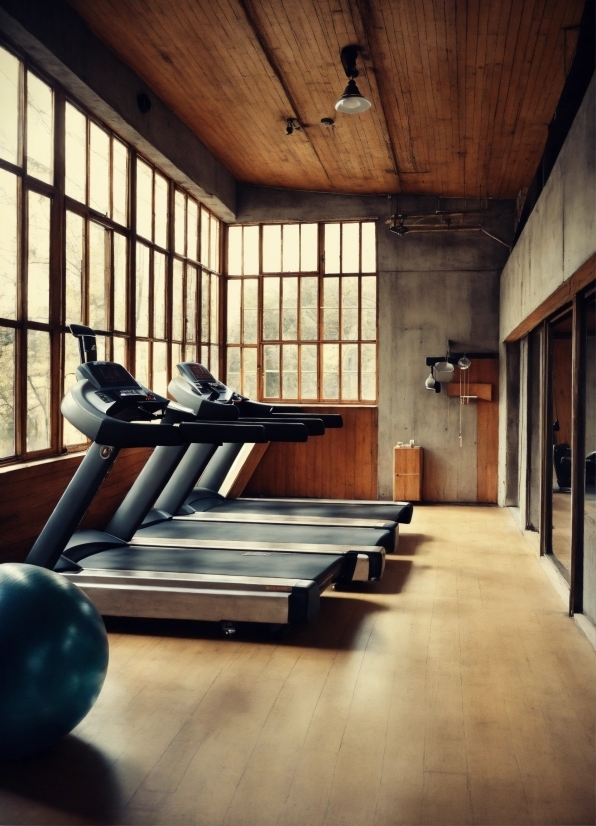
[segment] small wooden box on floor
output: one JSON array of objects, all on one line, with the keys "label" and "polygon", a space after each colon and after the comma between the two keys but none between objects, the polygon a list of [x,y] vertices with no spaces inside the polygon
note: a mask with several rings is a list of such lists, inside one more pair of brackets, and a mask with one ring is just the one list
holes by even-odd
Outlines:
[{"label": "small wooden box on floor", "polygon": [[393,498],[397,501],[422,501],[423,448],[419,446],[394,446],[394,467]]}]

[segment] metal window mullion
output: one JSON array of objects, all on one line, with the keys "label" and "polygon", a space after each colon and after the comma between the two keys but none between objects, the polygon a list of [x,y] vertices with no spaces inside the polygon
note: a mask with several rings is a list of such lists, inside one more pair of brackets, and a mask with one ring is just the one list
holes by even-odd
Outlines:
[{"label": "metal window mullion", "polygon": [[357,334],[357,351],[358,355],[357,362],[357,369],[358,373],[357,378],[357,398],[360,402],[362,398],[362,384],[361,380],[362,368],[361,362],[362,334],[362,272],[358,276],[358,311]]}]

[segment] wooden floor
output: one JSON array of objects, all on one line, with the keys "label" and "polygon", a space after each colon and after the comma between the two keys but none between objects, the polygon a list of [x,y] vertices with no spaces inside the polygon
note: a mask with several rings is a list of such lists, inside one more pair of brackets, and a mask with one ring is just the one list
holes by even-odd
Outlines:
[{"label": "wooden floor", "polygon": [[596,679],[594,650],[573,622],[507,510],[487,507],[417,507],[412,525],[403,529],[399,556],[389,559],[383,582],[358,593],[329,593],[317,620],[308,628],[293,631],[281,644],[253,631],[228,641],[207,625],[112,624],[110,674],[96,707],[73,735],[44,755],[0,766],[0,819],[3,824],[182,824],[278,826],[380,826],[384,824],[594,824]]}]

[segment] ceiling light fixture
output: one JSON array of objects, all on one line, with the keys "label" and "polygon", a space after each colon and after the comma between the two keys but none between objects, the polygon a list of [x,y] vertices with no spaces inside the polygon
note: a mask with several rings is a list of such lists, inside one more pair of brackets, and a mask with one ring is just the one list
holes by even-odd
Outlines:
[{"label": "ceiling light fixture", "polygon": [[338,111],[347,114],[358,114],[367,110],[371,107],[371,103],[361,94],[354,79],[359,73],[356,64],[357,55],[360,50],[358,46],[351,45],[343,47],[340,54],[341,60],[346,76],[350,79],[342,95],[336,103],[334,108]]},{"label": "ceiling light fixture", "polygon": [[285,131],[288,136],[292,135],[294,131],[300,131],[301,127],[300,123],[294,118],[286,118],[286,129]]}]

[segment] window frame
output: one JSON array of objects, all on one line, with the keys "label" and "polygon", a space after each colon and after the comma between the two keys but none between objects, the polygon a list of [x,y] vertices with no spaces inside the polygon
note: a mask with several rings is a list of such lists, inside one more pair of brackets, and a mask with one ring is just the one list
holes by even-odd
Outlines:
[{"label": "window frame", "polygon": [[[378,402],[378,266],[371,272],[362,272],[362,224],[375,224],[375,264],[377,260],[376,219],[353,219],[343,221],[267,222],[227,225],[226,230],[224,292],[226,305],[223,348],[225,352],[224,374],[228,382],[230,349],[238,349],[240,354],[239,388],[245,389],[245,365],[244,352],[254,348],[257,352],[257,399],[267,403],[295,403],[307,405],[377,406]],[[263,238],[265,226],[291,226],[305,224],[317,224],[317,270],[263,272]],[[230,275],[228,264],[228,241],[230,229],[255,227],[259,227],[259,274],[244,273],[243,238],[240,258],[242,273]],[[345,276],[358,278],[358,337],[354,339],[342,339],[342,323],[343,315],[341,281]],[[301,278],[317,277],[317,338],[301,339]],[[278,319],[279,339],[265,339],[263,326],[265,278],[279,278]],[[324,338],[324,283],[329,278],[339,278],[338,338]],[[295,338],[283,338],[282,322],[283,304],[283,281],[291,278],[297,279],[297,329]],[[358,359],[357,373],[358,399],[341,399],[343,373],[342,345],[357,345]],[[341,233],[345,224],[359,224],[359,267],[357,272],[342,272]],[[244,281],[256,280],[258,285],[257,332],[256,343],[244,341]],[[375,339],[362,338],[362,278],[369,276],[375,278]],[[307,397],[301,394],[302,348],[305,344],[317,347],[317,398]],[[338,377],[339,397],[325,397],[323,391],[323,346],[335,343],[338,347]],[[283,352],[281,348],[284,344],[298,346],[297,367],[297,397],[283,396]],[[331,224],[340,224],[340,272],[328,274],[325,269],[325,227]],[[240,305],[240,342],[228,341],[229,318],[228,297],[229,283],[236,280],[242,283]],[[375,349],[375,399],[362,399],[362,345],[373,345]],[[265,350],[266,346],[279,347],[279,396],[265,396]],[[283,269],[283,228],[280,264]]]},{"label": "window frame", "polygon": [[[113,129],[105,124],[24,53],[3,36],[0,46],[19,61],[18,122],[18,164],[0,158],[0,169],[15,176],[17,189],[17,250],[15,319],[0,317],[0,327],[14,330],[14,453],[0,458],[0,466],[38,460],[81,450],[88,443],[66,444],[60,407],[64,391],[68,329],[66,314],[66,224],[68,212],[82,219],[84,260],[82,264],[81,285],[83,315],[89,314],[90,231],[91,223],[103,227],[109,240],[107,260],[108,329],[113,330],[114,314],[114,237],[116,233],[126,239],[125,282],[127,304],[125,312],[127,330],[113,331],[124,341],[125,365],[134,375],[136,368],[136,339],[162,342],[166,347],[166,375],[169,382],[175,368],[172,362],[172,278],[174,251],[173,193],[177,189],[196,202],[198,219],[197,290],[197,318],[193,359],[203,346],[201,323],[201,296],[202,274],[206,273],[217,297],[217,320],[221,331],[223,239],[222,223],[205,204],[177,183]],[[47,323],[27,319],[27,192],[36,192],[50,199],[49,262],[49,315]],[[40,330],[49,334],[49,447],[37,450],[27,450],[27,330]],[[52,128],[53,132],[53,182],[49,184],[27,173],[27,74],[31,72],[51,88],[53,96]],[[136,175],[138,158],[148,166],[165,180],[167,188],[167,248],[155,244],[155,218],[152,200],[152,241],[136,235]],[[85,117],[85,202],[66,194],[66,108],[67,102]],[[109,136],[109,214],[103,214],[90,205],[91,132],[93,124]],[[149,337],[136,335],[136,243],[145,243],[150,249]],[[114,178],[113,171],[114,139],[124,145],[128,152],[126,213],[126,225],[114,220]],[[163,338],[155,339],[153,304],[154,251],[165,255],[165,317]],[[208,215],[211,240],[217,236],[217,246],[209,261],[201,262],[201,218]],[[204,341],[218,363],[211,366],[217,373],[221,372],[222,342]],[[106,358],[114,358],[113,338],[106,338]],[[148,374],[152,383],[153,348],[151,344]],[[181,352],[184,358],[186,338]]]}]

